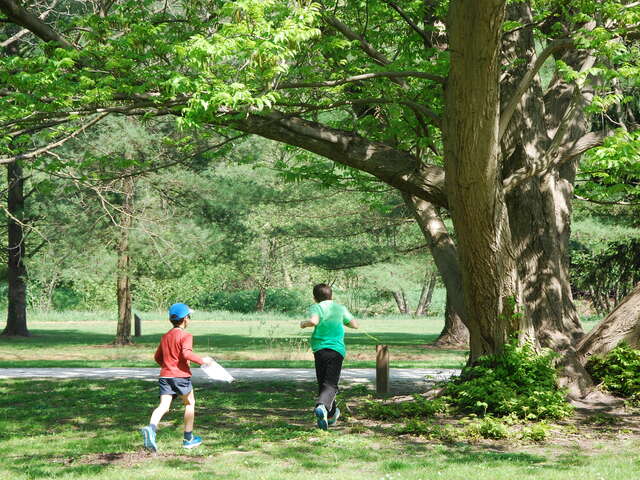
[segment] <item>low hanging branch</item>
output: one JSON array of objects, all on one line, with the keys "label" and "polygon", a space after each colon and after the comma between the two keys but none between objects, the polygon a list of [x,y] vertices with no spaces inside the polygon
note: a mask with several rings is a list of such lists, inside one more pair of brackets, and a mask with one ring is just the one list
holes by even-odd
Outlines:
[{"label": "low hanging branch", "polygon": [[640,284],[638,284],[614,309],[609,315],[586,335],[577,346],[577,350],[584,363],[593,355],[605,355],[617,346],[623,341],[634,347],[638,347],[640,343]]},{"label": "low hanging branch", "polygon": [[20,160],[29,160],[41,155],[45,154],[69,141],[85,131],[92,126],[96,124],[108,115],[109,115],[109,112],[105,113],[102,113],[98,115],[90,121],[84,124],[79,128],[67,136],[61,139],[42,147],[27,153],[20,154],[12,157],[0,157],[0,164],[4,164],[13,163]]}]

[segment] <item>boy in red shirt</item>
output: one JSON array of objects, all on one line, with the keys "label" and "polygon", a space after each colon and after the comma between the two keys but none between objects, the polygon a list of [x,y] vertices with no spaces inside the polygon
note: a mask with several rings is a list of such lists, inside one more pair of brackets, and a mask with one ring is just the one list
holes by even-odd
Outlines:
[{"label": "boy in red shirt", "polygon": [[160,392],[160,404],[153,412],[148,426],[141,429],[145,447],[155,452],[157,451],[156,437],[157,427],[164,414],[168,412],[173,398],[179,395],[185,406],[184,421],[184,433],[183,448],[194,448],[202,443],[202,438],[193,435],[195,399],[191,382],[191,371],[189,365],[189,360],[200,365],[212,363],[212,359],[208,357],[201,358],[192,351],[193,336],[185,331],[190,321],[191,310],[185,303],[176,303],[169,308],[169,315],[173,328],[163,336],[155,354],[155,360],[161,367],[159,382]]}]

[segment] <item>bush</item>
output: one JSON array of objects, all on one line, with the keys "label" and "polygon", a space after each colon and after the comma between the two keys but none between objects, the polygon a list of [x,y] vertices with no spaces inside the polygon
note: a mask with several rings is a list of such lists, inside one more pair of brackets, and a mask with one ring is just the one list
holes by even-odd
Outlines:
[{"label": "bush", "polygon": [[509,437],[510,433],[509,429],[502,420],[489,416],[483,418],[469,423],[464,430],[465,437],[471,440],[474,440],[482,438],[489,439],[501,439]]},{"label": "bush", "polygon": [[368,418],[377,419],[421,418],[428,418],[432,417],[437,413],[441,413],[446,410],[446,406],[441,399],[430,400],[418,395],[414,395],[414,400],[400,403],[382,403],[370,400],[365,402],[363,410],[363,415]]},{"label": "bush", "polygon": [[500,417],[511,415],[524,419],[562,418],[570,414],[573,410],[566,400],[564,391],[559,389],[556,384],[556,372],[553,365],[554,353],[549,351],[538,355],[529,344],[518,346],[515,340],[505,345],[504,353],[479,358],[475,366],[464,369],[460,377],[445,386],[445,398],[448,403],[462,412],[483,415],[489,414]]},{"label": "bush", "polygon": [[[254,290],[223,291],[199,295],[193,302],[193,307],[202,310],[223,310],[244,313],[248,313],[255,312],[259,291]],[[312,303],[308,293],[306,296],[300,291],[291,289],[267,289],[266,296],[265,311],[298,314],[303,314],[308,306]]]},{"label": "bush", "polygon": [[590,359],[586,366],[587,369],[596,381],[601,382],[605,389],[614,394],[627,398],[636,405],[640,405],[640,350],[635,349],[623,342],[605,356],[597,356]]}]

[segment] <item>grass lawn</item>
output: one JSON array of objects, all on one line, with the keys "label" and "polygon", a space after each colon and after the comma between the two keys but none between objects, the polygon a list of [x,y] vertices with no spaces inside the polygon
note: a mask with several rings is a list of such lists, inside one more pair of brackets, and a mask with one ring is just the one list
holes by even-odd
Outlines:
[{"label": "grass lawn", "polygon": [[[170,327],[164,313],[141,313],[143,336],[134,339],[136,345],[129,347],[114,347],[110,345],[115,335],[116,325],[114,313],[52,312],[30,314],[29,323],[32,338],[12,338],[0,337],[0,367],[108,367],[123,366],[154,367],[153,354],[161,337]],[[225,312],[196,312],[188,330],[195,336],[194,351],[209,355],[228,367],[313,367],[313,356],[307,344],[312,329],[301,330],[298,325],[301,318],[269,313],[248,315]],[[466,351],[439,349],[428,347],[438,336],[443,326],[442,319],[434,317],[411,318],[398,315],[363,319],[359,330],[346,329],[347,357],[344,367],[375,367],[375,338],[391,346],[391,367],[460,368],[466,360]]]},{"label": "grass lawn", "polygon": [[162,422],[158,436],[160,452],[154,455],[143,450],[138,429],[146,423],[157,399],[156,382],[132,381],[34,381],[12,380],[0,383],[0,477],[14,480],[47,478],[66,479],[246,479],[368,479],[373,480],[462,479],[495,480],[520,478],[541,479],[592,479],[623,480],[639,478],[638,436],[618,434],[618,427],[609,427],[597,432],[573,425],[558,439],[542,445],[515,439],[489,441],[444,443],[410,435],[400,435],[394,426],[359,419],[357,406],[365,394],[361,388],[346,389],[341,395],[343,410],[350,410],[336,428],[325,433],[314,428],[310,406],[313,401],[313,384],[282,383],[274,385],[245,383],[197,388],[196,433],[203,437],[205,443],[197,449],[186,451],[180,448],[182,431],[182,407],[177,405]]}]

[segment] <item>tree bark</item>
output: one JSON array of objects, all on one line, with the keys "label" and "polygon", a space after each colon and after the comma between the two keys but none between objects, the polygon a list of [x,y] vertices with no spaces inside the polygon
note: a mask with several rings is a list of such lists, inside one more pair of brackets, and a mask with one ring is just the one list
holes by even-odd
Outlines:
[{"label": "tree bark", "polygon": [[26,267],[24,263],[25,254],[24,231],[24,181],[22,168],[17,162],[7,165],[8,195],[7,209],[9,216],[7,221],[8,235],[8,302],[7,323],[2,335],[15,336],[31,336],[27,327],[26,298],[27,289],[25,280],[26,274]]},{"label": "tree bark", "polygon": [[264,286],[260,286],[259,289],[258,296],[255,309],[259,312],[263,312],[265,308],[266,300],[266,289]]},{"label": "tree bark", "polygon": [[444,319],[445,317],[445,323],[443,329],[438,338],[434,343],[434,345],[442,348],[455,349],[464,349],[468,348],[469,342],[469,331],[465,326],[456,309],[452,307],[452,302],[447,295]]},{"label": "tree bark", "polygon": [[405,294],[403,290],[395,290],[391,292],[393,296],[399,311],[402,314],[408,314],[408,309]]},{"label": "tree bark", "polygon": [[587,362],[592,355],[605,355],[623,341],[636,348],[640,347],[640,283],[614,308],[614,310],[586,335],[582,339],[578,345],[577,349],[583,363]]},{"label": "tree bark", "polygon": [[449,7],[448,27],[451,56],[451,65],[445,96],[445,110],[443,134],[447,193],[452,218],[457,236],[458,255],[461,267],[466,316],[474,321],[467,321],[470,332],[470,364],[482,355],[499,353],[511,336],[517,334],[522,338],[533,337],[533,329],[526,315],[522,315],[517,308],[521,299],[515,252],[513,248],[499,165],[500,150],[498,132],[500,105],[500,91],[499,87],[501,36],[506,2],[502,0],[481,0],[473,2],[453,0]]},{"label": "tree bark", "polygon": [[437,273],[427,271],[424,278],[419,301],[417,307],[415,311],[415,316],[419,316],[426,315],[431,304],[434,290],[437,280]]},{"label": "tree bark", "polygon": [[133,223],[134,191],[134,179],[131,177],[125,177],[122,184],[123,190],[123,197],[121,214],[120,219],[120,237],[117,249],[118,258],[117,273],[117,287],[118,321],[116,337],[114,344],[121,345],[128,345],[133,343],[131,334],[132,326],[132,302],[130,286],[130,270],[129,237]]},{"label": "tree bark", "polygon": [[426,240],[435,263],[446,289],[446,300],[445,321],[443,329],[435,344],[449,347],[464,348],[469,345],[469,336],[468,329],[465,325],[464,302],[462,279],[456,248],[438,211],[433,204],[419,198],[404,194],[404,199],[407,206],[412,212]]},{"label": "tree bark", "polygon": [[[536,346],[550,348],[560,354],[560,384],[568,388],[573,397],[584,397],[592,386],[591,379],[580,363],[574,347],[583,332],[573,303],[568,272],[569,264],[568,253],[573,185],[577,165],[574,161],[539,176],[534,176],[522,182],[517,189],[509,189],[506,197],[511,235],[517,259],[518,273],[522,283],[524,313],[533,324],[536,333],[531,339]],[[546,106],[543,90],[538,78],[533,78],[527,90],[522,95],[502,138],[503,164],[503,177],[508,178],[514,171],[531,170],[544,161],[552,142],[548,126],[555,130],[569,107],[567,103],[574,96],[564,93],[574,90],[561,79],[552,82],[549,92],[557,92],[556,101]],[[501,93],[502,111],[506,110],[517,90],[521,79],[528,74],[527,64],[531,65],[536,57],[535,39],[530,29],[521,29],[505,37],[503,48],[503,66],[505,70]],[[524,2],[510,4],[508,9],[510,19],[528,23],[533,21],[529,5]],[[579,138],[585,133],[587,125],[583,118],[574,118],[570,138]]]}]

